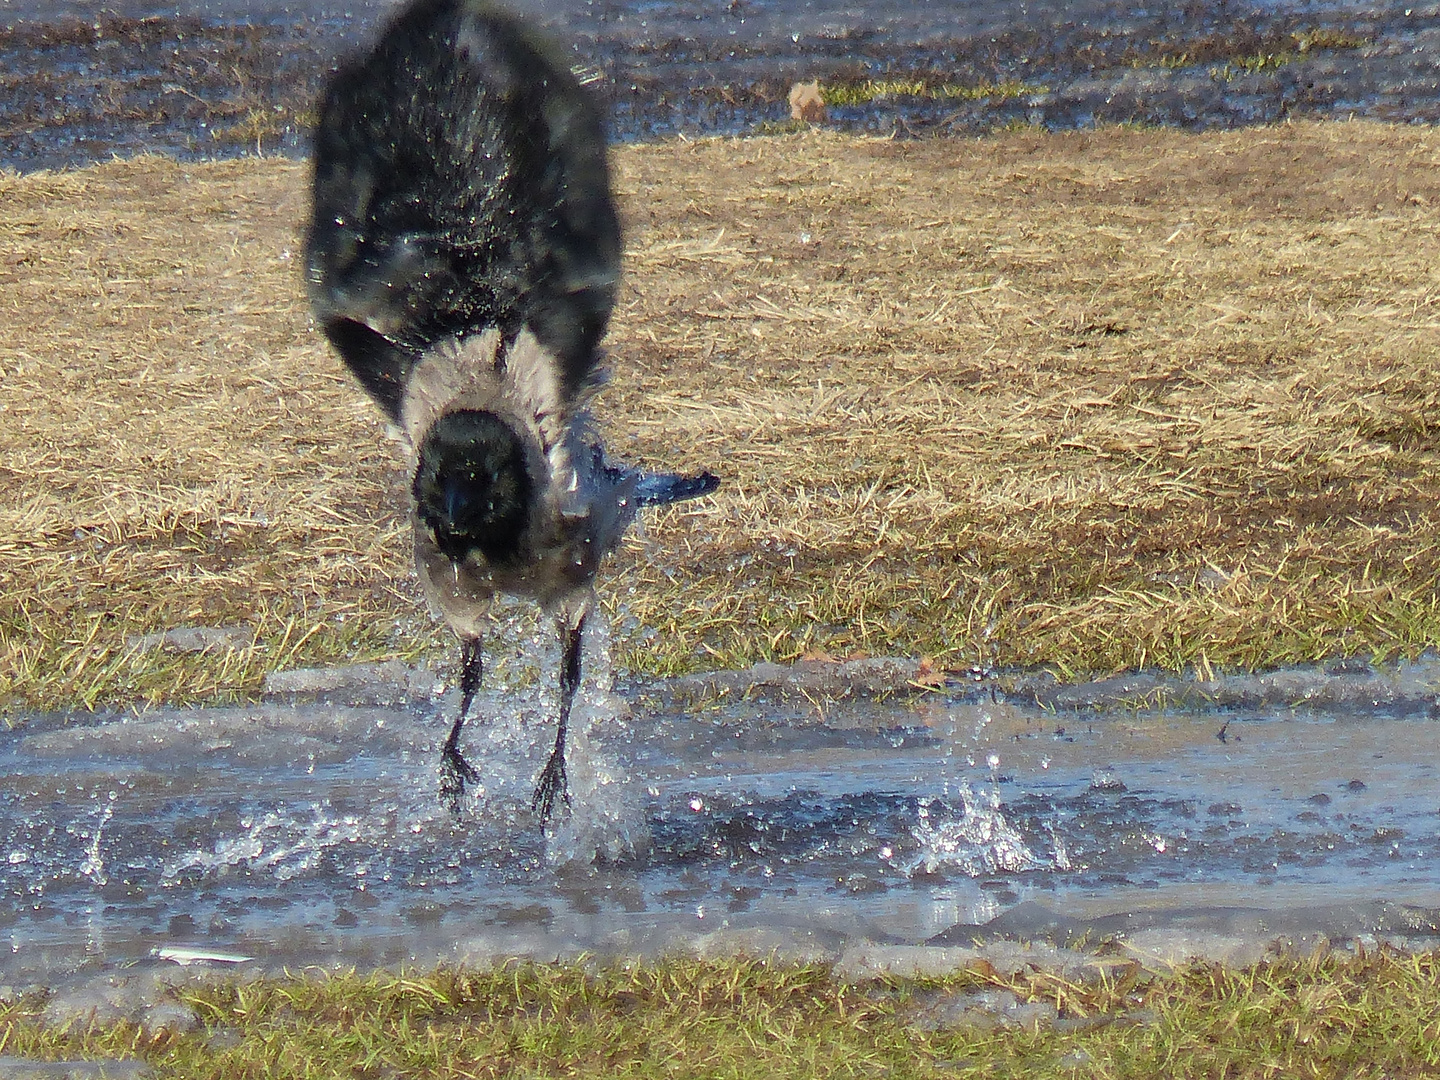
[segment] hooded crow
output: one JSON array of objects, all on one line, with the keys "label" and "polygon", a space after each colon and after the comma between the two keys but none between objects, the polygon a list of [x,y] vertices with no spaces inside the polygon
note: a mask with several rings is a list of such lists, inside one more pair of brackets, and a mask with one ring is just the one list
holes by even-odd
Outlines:
[{"label": "hooded crow", "polygon": [[314,139],[313,215],[306,241],[307,279],[316,321],[364,388],[406,435],[411,449],[414,545],[418,575],[429,604],[457,633],[462,642],[461,706],[442,750],[441,795],[454,809],[477,773],[461,754],[458,740],[482,676],[481,636],[490,601],[498,593],[533,598],[555,617],[561,642],[560,701],[556,746],[535,787],[531,808],[548,821],[557,798],[567,803],[565,733],[580,676],[581,641],[596,571],[642,505],[668,503],[709,493],[719,485],[714,475],[645,474],[610,462],[589,426],[588,405],[606,377],[599,345],[613,306],[622,249],[599,106],[548,43],[512,15],[482,0],[413,0],[392,20],[369,51],[340,65],[323,92]]}]

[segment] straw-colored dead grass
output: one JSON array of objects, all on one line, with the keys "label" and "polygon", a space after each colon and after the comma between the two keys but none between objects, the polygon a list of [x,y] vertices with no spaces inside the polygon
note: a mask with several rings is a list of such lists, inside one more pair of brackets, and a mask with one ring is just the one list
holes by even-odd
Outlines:
[{"label": "straw-colored dead grass", "polygon": [[[1434,387],[1440,134],[1357,122],[1203,134],[1126,130],[902,143],[822,134],[618,148],[614,157],[629,226],[628,284],[610,337],[616,374],[603,408],[619,456],[721,471],[727,484],[715,498],[655,517],[624,549],[602,586],[625,662],[651,672],[797,656],[806,651],[931,653],[955,663],[1050,663],[1070,673],[1150,664],[1262,666],[1345,653],[1410,654],[1440,641],[1435,585],[1440,400]],[[447,640],[417,609],[401,512],[404,484],[380,420],[309,326],[297,267],[306,167],[278,159],[187,165],[150,157],[71,173],[0,177],[0,691],[18,705],[252,692],[268,668],[434,651]],[[126,649],[126,637],[172,624],[254,624],[255,648],[194,658]]]}]

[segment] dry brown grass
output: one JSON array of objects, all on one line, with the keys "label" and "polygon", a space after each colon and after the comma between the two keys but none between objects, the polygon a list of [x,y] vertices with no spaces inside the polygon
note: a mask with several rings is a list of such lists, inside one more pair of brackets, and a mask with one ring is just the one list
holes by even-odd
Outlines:
[{"label": "dry brown grass", "polygon": [[[1440,404],[1433,382],[1440,191],[1440,133],[1357,122],[1203,134],[1126,130],[902,143],[822,134],[619,148],[614,157],[629,224],[629,278],[611,337],[616,377],[603,406],[617,455],[721,471],[727,484],[715,498],[658,516],[626,546],[602,586],[624,662],[649,672],[790,658],[809,650],[930,653],[951,663],[1052,664],[1069,673],[1143,665],[1260,666],[1345,653],[1411,654],[1440,641],[1435,520]],[[0,177],[0,692],[19,705],[203,697],[253,691],[265,669],[434,651],[448,641],[417,608],[400,514],[404,486],[378,417],[310,328],[297,272],[306,167],[278,159],[187,165],[152,157],[64,174]],[[127,635],[185,623],[256,625],[254,649],[196,658],[126,650]]]}]

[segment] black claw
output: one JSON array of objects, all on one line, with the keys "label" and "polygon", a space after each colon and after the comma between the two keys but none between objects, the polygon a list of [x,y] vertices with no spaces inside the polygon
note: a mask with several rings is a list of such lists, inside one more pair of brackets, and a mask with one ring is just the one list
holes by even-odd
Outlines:
[{"label": "black claw", "polygon": [[481,776],[466,760],[457,748],[447,744],[442,751],[440,793],[441,803],[454,815],[459,816],[467,783],[477,783]]},{"label": "black claw", "polygon": [[542,828],[547,823],[552,815],[557,795],[564,804],[569,806],[571,801],[568,789],[563,748],[557,748],[552,754],[538,781],[532,797],[531,808],[539,817]]}]

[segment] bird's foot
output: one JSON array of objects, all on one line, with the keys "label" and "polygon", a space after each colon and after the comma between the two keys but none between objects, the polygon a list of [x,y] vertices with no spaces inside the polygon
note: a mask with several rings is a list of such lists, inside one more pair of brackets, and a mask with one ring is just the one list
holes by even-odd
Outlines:
[{"label": "bird's foot", "polygon": [[440,793],[441,802],[449,810],[452,815],[459,816],[467,783],[479,783],[480,775],[465,759],[456,746],[447,743],[442,751]]},{"label": "bird's foot", "polygon": [[538,781],[532,797],[532,811],[538,814],[542,828],[548,821],[552,814],[557,796],[568,806],[570,802],[565,767],[565,756],[563,748],[556,747]]}]

